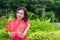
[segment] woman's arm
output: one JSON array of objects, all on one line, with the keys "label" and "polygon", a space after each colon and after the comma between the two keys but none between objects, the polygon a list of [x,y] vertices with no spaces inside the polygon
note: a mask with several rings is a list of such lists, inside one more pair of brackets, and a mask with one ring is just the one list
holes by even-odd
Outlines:
[{"label": "woman's arm", "polygon": [[18,35],[19,37],[23,38],[26,34],[30,26],[29,22],[28,25],[28,26],[24,32],[24,33],[19,32]]}]

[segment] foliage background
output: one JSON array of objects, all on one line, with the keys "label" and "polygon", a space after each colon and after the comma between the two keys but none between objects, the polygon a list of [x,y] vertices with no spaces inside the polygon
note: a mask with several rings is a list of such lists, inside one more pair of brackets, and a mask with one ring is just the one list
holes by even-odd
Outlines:
[{"label": "foliage background", "polygon": [[[30,27],[27,33],[27,40],[60,40],[60,24],[58,22],[60,21],[60,0],[0,0],[0,40],[9,40],[11,38],[9,37],[8,32],[5,27],[6,24],[10,20],[14,19],[15,12],[18,6],[19,7],[19,6],[23,6],[27,8],[27,14],[28,14],[28,22],[30,23]],[[57,23],[56,23],[57,22]],[[57,23],[58,23],[58,24]]]}]

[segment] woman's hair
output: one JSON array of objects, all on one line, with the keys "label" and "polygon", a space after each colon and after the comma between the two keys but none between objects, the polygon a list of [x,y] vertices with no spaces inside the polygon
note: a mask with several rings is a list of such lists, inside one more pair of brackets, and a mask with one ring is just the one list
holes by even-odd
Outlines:
[{"label": "woman's hair", "polygon": [[18,12],[16,11],[22,10],[24,10],[24,18],[21,20],[24,20],[26,22],[28,20],[27,13],[27,9],[25,7],[21,6],[16,9],[15,18],[16,20],[17,18],[16,13]]}]

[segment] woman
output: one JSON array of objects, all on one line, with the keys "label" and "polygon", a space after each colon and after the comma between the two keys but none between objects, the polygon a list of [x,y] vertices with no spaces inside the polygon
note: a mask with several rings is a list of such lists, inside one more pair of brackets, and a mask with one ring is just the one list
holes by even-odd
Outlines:
[{"label": "woman", "polygon": [[28,21],[27,12],[26,8],[22,6],[21,6],[17,8],[15,16],[15,19],[22,20],[24,20],[25,24],[26,22],[27,27],[24,31],[23,33],[19,32],[17,32],[19,34],[17,35],[16,36],[16,32],[12,32],[10,33],[8,30],[9,35],[11,39],[12,40],[26,40],[26,33],[28,30],[30,26],[28,22],[26,21]]}]

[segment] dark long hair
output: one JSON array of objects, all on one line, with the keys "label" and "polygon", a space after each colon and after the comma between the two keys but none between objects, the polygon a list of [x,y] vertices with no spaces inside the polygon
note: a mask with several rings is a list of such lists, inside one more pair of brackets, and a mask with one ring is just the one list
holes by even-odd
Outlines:
[{"label": "dark long hair", "polygon": [[24,18],[21,20],[24,20],[26,22],[28,20],[27,13],[27,9],[25,7],[21,6],[16,9],[15,18],[16,20],[17,18],[16,13],[18,12],[16,11],[22,10],[24,10]]}]

